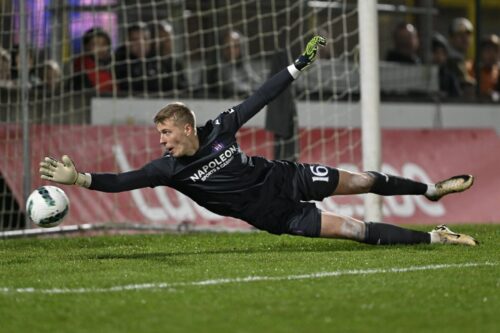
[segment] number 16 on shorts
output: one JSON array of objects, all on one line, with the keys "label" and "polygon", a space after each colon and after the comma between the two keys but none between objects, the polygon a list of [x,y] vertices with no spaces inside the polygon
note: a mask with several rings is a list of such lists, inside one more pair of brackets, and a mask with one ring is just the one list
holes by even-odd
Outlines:
[{"label": "number 16 on shorts", "polygon": [[326,166],[316,165],[311,165],[310,168],[311,172],[314,176],[313,175],[312,180],[313,182],[320,181],[327,182],[329,181],[328,172],[328,168],[324,167]]}]

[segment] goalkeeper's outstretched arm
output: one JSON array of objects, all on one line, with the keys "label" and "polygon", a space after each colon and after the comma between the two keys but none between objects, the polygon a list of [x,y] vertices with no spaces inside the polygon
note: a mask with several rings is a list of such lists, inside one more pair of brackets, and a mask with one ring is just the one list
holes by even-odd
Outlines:
[{"label": "goalkeeper's outstretched arm", "polygon": [[300,74],[303,71],[315,61],[320,46],[326,46],[326,39],[321,36],[314,36],[308,43],[304,51],[294,62],[294,63],[268,80],[251,96],[233,109],[236,111],[236,130],[252,117],[260,110],[285,90]]},{"label": "goalkeeper's outstretched arm", "polygon": [[94,174],[78,172],[72,160],[67,155],[63,155],[60,161],[50,157],[45,157],[41,163],[39,171],[42,179],[47,180],[66,185],[75,185],[103,192],[119,192],[154,186],[147,174],[144,168],[132,171],[116,174]]}]

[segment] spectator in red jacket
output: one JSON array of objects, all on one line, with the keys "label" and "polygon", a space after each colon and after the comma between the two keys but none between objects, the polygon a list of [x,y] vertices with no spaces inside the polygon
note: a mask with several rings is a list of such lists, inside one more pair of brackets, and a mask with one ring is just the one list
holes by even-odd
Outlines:
[{"label": "spectator in red jacket", "polygon": [[78,58],[74,60],[73,67],[74,73],[73,90],[95,89],[97,93],[113,93],[115,86],[113,80],[111,46],[111,40],[108,34],[102,29],[98,27],[94,27],[85,32],[82,38],[84,53]]}]

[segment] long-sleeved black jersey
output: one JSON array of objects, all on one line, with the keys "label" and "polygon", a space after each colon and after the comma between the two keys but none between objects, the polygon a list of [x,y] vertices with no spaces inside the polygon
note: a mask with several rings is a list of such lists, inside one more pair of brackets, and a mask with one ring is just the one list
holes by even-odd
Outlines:
[{"label": "long-sleeved black jersey", "polygon": [[278,224],[280,219],[302,198],[294,184],[294,172],[306,166],[285,161],[271,161],[261,157],[248,157],[239,147],[235,135],[241,126],[290,85],[294,79],[288,70],[284,69],[271,78],[252,95],[242,103],[222,113],[216,118],[197,128],[200,146],[195,155],[175,158],[167,154],[161,158],[154,160],[137,170],[118,174],[93,174],[90,189],[108,192],[117,192],[147,187],[155,187],[161,185],[169,186],[183,193],[204,207],[217,214],[239,218],[263,229],[269,229],[269,223]]}]

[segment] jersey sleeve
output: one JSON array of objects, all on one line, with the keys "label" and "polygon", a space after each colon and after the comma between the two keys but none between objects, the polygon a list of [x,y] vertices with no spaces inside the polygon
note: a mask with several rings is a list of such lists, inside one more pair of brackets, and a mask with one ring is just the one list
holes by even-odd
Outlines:
[{"label": "jersey sleeve", "polygon": [[170,182],[170,174],[168,167],[161,167],[160,164],[164,164],[161,159],[150,162],[140,169],[116,174],[108,173],[91,173],[92,180],[89,189],[104,192],[114,193],[149,187],[155,187],[160,185],[164,185],[168,186]]},{"label": "jersey sleeve", "polygon": [[273,76],[268,80],[253,94],[240,104],[219,115],[214,121],[216,125],[222,125],[228,131],[235,133],[239,130],[239,128],[251,118],[266,105],[284,91],[293,81],[297,75],[287,68],[285,68]]}]

